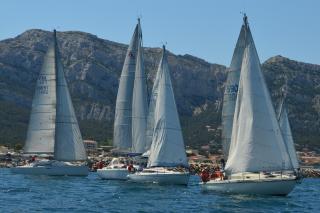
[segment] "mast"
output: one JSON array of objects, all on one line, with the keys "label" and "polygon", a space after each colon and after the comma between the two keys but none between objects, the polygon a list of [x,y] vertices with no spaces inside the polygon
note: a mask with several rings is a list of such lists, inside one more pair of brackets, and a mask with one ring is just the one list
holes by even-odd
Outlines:
[{"label": "mast", "polygon": [[142,41],[142,32],[140,23],[140,19],[138,19],[138,26],[139,40],[137,58],[135,74],[134,83],[133,93],[132,108],[132,152],[139,153],[143,153],[148,150],[146,150],[146,137],[147,115],[148,110],[147,95],[147,80],[144,68],[143,52]]},{"label": "mast", "polygon": [[158,83],[158,94],[156,99],[154,115],[154,128],[150,155],[148,161],[148,167],[174,167],[178,166],[189,167],[186,155],[181,129],[179,118],[177,110],[172,86],[167,59],[167,55],[166,53],[165,46],[163,46],[162,58],[159,66],[158,73],[159,80]]},{"label": "mast", "polygon": [[250,33],[249,26],[247,21],[247,17],[244,13],[243,22],[237,42],[234,51],[230,66],[228,70],[228,73],[225,88],[223,101],[222,118],[222,139],[223,153],[226,159],[228,158],[229,150],[231,139],[233,119],[234,115],[236,100],[239,84],[240,74],[243,56],[244,51],[245,47],[247,34]]},{"label": "mast", "polygon": [[56,94],[57,98],[56,107],[56,126],[55,137],[54,156],[55,160],[64,161],[79,161],[87,159],[86,153],[78,124],[68,87],[65,77],[63,67],[61,60],[58,46],[56,36],[56,32],[55,29],[53,35],[55,56],[56,86]]},{"label": "mast", "polygon": [[116,103],[114,124],[113,145],[118,151],[123,152],[130,152],[132,147],[132,104],[133,86],[134,82],[136,65],[137,55],[140,37],[139,28],[140,24],[138,23],[135,28],[135,30],[130,43],[127,51],[126,56],[121,74],[117,96]]},{"label": "mast", "polygon": [[56,112],[56,93],[55,50],[55,46],[54,42],[51,42],[45,55],[43,63],[37,81],[34,95],[32,103],[32,107],[30,117],[28,128],[26,141],[24,147],[24,153],[29,154],[53,154],[54,150],[54,143]]},{"label": "mast", "polygon": [[292,169],[281,132],[277,118],[265,80],[261,70],[261,66],[251,33],[247,33],[247,40],[243,58],[238,92],[236,102],[229,156],[225,168],[228,173],[271,171],[280,171],[286,169]]}]

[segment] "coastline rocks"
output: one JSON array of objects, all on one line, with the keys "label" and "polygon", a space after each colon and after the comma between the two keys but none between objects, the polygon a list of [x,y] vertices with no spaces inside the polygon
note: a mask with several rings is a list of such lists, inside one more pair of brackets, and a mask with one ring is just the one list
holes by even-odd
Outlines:
[{"label": "coastline rocks", "polygon": [[301,169],[302,175],[305,178],[320,178],[320,169],[306,168],[305,169]]}]

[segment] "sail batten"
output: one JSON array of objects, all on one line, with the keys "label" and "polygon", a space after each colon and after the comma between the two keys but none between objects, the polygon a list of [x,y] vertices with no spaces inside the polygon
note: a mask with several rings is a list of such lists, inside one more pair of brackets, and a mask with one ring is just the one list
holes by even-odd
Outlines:
[{"label": "sail batten", "polygon": [[121,74],[117,96],[116,103],[114,125],[113,141],[113,145],[119,152],[123,151],[130,152],[132,147],[132,100],[134,80],[136,66],[137,54],[140,37],[139,28],[139,24],[137,24],[126,54],[126,56]]},{"label": "sail batten", "polygon": [[179,166],[188,167],[188,162],[186,156],[183,138],[182,135],[180,123],[178,115],[171,81],[165,48],[163,48],[162,58],[159,67],[158,72],[158,92],[155,103],[154,118],[154,127],[152,141],[148,163],[148,167],[174,167]]},{"label": "sail batten", "polygon": [[288,162],[289,157],[286,151],[284,142],[270,96],[261,69],[259,58],[252,38],[251,33],[247,33],[246,43],[246,47],[244,52],[241,71],[234,116],[230,149],[229,150],[229,157],[226,164],[226,171],[230,173],[247,172],[272,171],[289,170],[293,168]]}]

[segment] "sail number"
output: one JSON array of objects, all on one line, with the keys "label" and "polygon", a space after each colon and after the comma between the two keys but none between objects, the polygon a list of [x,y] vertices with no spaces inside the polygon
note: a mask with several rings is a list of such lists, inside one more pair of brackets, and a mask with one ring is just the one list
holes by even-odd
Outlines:
[{"label": "sail number", "polygon": [[38,83],[37,90],[38,90],[40,94],[48,94],[48,91],[47,80],[46,76],[42,75],[40,75],[38,79]]},{"label": "sail number", "polygon": [[38,84],[47,84],[47,80],[46,76],[42,75],[41,74],[38,78]]},{"label": "sail number", "polygon": [[236,94],[237,94],[238,90],[238,84],[233,84],[235,85],[227,85],[226,88],[226,94],[231,94],[229,95]]},{"label": "sail number", "polygon": [[38,86],[37,89],[38,90],[40,94],[48,94],[48,86]]}]

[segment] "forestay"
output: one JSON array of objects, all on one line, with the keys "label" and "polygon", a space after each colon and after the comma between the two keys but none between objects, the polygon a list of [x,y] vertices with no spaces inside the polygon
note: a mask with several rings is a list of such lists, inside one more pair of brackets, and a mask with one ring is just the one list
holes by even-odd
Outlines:
[{"label": "forestay", "polygon": [[246,34],[251,32],[247,30],[248,26],[245,18],[241,29],[233,55],[232,59],[231,64],[228,70],[228,74],[226,83],[225,88],[223,101],[222,118],[222,137],[223,153],[226,159],[228,156],[232,131],[232,127],[235,108],[237,94],[238,90],[243,54],[245,47]]},{"label": "forestay", "polygon": [[226,164],[226,169],[228,173],[248,172],[271,171],[277,171],[287,169],[292,169],[284,143],[280,129],[266,84],[261,70],[260,63],[252,37],[248,32],[246,46],[243,59],[238,92],[237,97],[233,126],[231,142],[228,160]]},{"label": "forestay", "polygon": [[147,115],[148,110],[147,95],[147,80],[146,75],[144,69],[143,50],[142,43],[142,33],[140,24],[140,20],[138,18],[138,24],[139,40],[137,58],[135,74],[134,82],[132,106],[132,152],[137,153],[143,153],[147,151],[146,146],[146,137]]},{"label": "forestay", "polygon": [[48,48],[48,50],[44,58],[44,62],[41,69],[36,85],[35,93],[33,98],[31,114],[28,127],[27,136],[24,148],[24,153],[35,154],[52,154],[54,150],[55,121],[56,115],[56,85],[55,62],[55,55],[54,44],[51,44]]},{"label": "forestay", "polygon": [[132,147],[132,99],[133,91],[134,77],[136,66],[137,51],[139,43],[140,38],[139,27],[137,23],[134,33],[127,51],[125,60],[121,74],[116,102],[115,115],[114,125],[113,144],[116,149],[120,151],[130,151]]},{"label": "forestay", "polygon": [[151,147],[151,151],[148,162],[148,167],[174,167],[179,166],[188,167],[188,163],[185,150],[180,124],[173,92],[165,48],[163,47],[162,59],[158,69],[159,75],[158,95],[156,100],[154,118],[155,125],[153,135],[152,143]]},{"label": "forestay", "polygon": [[64,161],[78,161],[87,159],[86,153],[76,117],[66,81],[64,74],[63,66],[62,65],[58,48],[56,41],[55,31],[54,34],[54,38],[56,57],[55,57],[57,80],[57,101],[56,124],[55,143],[54,152],[54,156],[55,160]]},{"label": "forestay", "polygon": [[279,116],[279,122],[282,134],[287,150],[288,153],[293,167],[294,169],[298,169],[299,168],[299,164],[298,159],[294,145],[294,143],[291,130],[289,121],[288,116],[287,109],[285,103],[283,102],[280,107]]}]

